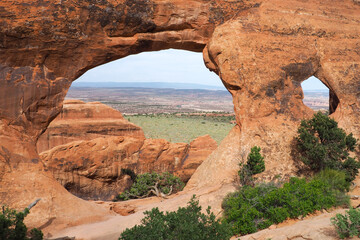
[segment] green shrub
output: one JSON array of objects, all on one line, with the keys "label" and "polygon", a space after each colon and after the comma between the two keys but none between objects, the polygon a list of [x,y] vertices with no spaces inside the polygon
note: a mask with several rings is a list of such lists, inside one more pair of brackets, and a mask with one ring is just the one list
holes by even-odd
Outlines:
[{"label": "green shrub", "polygon": [[3,206],[0,212],[0,239],[13,240],[39,240],[43,239],[43,235],[41,231],[37,229],[32,229],[28,235],[27,228],[23,221],[26,216],[29,212],[29,210],[25,208],[24,212],[18,212],[15,210],[7,208]]},{"label": "green shrub", "polygon": [[194,195],[185,208],[180,207],[176,212],[161,212],[158,208],[154,208],[150,211],[145,211],[145,217],[141,220],[141,225],[137,225],[130,229],[126,229],[121,235],[119,239],[122,240],[130,240],[137,239],[148,240],[175,239],[184,240],[188,239],[209,240],[207,239],[216,240],[221,240],[230,239],[231,235],[230,227],[226,223],[222,223],[218,220],[215,219],[215,215],[210,212],[210,207],[206,210],[206,214],[201,213],[201,206],[199,206],[199,202],[195,200],[195,196]]},{"label": "green shrub", "polygon": [[244,166],[241,162],[239,165],[240,165],[240,169],[238,172],[238,174],[240,178],[240,183],[243,185],[253,185],[254,181],[253,175],[263,172],[265,169],[265,165],[264,158],[260,153],[261,148],[256,146],[255,146],[253,147],[252,147],[250,152],[247,158],[247,162]]},{"label": "green shrub", "polygon": [[252,175],[258,174],[265,171],[265,165],[264,158],[260,153],[261,148],[256,146],[255,145],[252,149],[251,147],[251,151],[248,156],[247,161],[247,165]]},{"label": "green shrub", "polygon": [[351,181],[355,180],[355,179],[359,172],[360,165],[359,161],[358,161],[354,158],[348,157],[342,164],[341,169],[343,169],[346,173],[347,178],[346,178],[348,182],[353,182]]},{"label": "green shrub", "polygon": [[345,215],[339,214],[332,218],[331,219],[332,224],[334,225],[337,232],[340,238],[342,239],[350,237],[359,236],[360,238],[360,231],[359,233],[360,223],[360,209],[356,209],[350,208],[350,210],[346,211]]},{"label": "green shrub", "polygon": [[326,182],[326,183],[330,189],[339,190],[337,191],[345,192],[349,191],[350,185],[350,184],[346,179],[346,175],[345,171],[341,171],[330,169],[325,169],[314,176],[314,180],[315,179]]},{"label": "green shrub", "polygon": [[316,172],[328,168],[338,170],[345,170],[347,175],[347,181],[352,182],[358,173],[358,169],[360,168],[360,164],[356,159],[349,157],[350,153],[354,151],[357,141],[351,133],[347,135],[343,129],[339,128],[337,122],[333,119],[320,112],[316,113],[312,119],[302,121],[298,130],[297,145],[301,156],[301,160],[312,170]]},{"label": "green shrub", "polygon": [[121,201],[138,198],[143,198],[153,196],[165,197],[171,194],[183,190],[184,184],[180,179],[180,178],[173,175],[167,172],[159,174],[154,172],[152,173],[148,173],[137,175],[135,181],[129,190],[124,191],[123,193],[119,194],[115,200],[119,200]]},{"label": "green shrub", "polygon": [[255,232],[268,227],[273,224],[281,222],[289,218],[296,218],[300,216],[304,216],[316,210],[327,209],[333,206],[348,204],[349,200],[345,195],[344,191],[338,190],[343,188],[342,184],[345,180],[345,176],[340,174],[337,181],[334,184],[334,188],[328,185],[330,180],[320,176],[309,181],[305,179],[291,178],[289,182],[284,184],[283,187],[278,188],[272,184],[263,184],[255,187],[249,186],[244,186],[238,191],[227,196],[224,200],[222,206],[224,210],[225,221],[232,225],[233,234],[239,234],[243,235]]},{"label": "green shrub", "polygon": [[244,186],[247,185],[254,185],[254,179],[251,173],[251,172],[247,166],[248,165],[244,165],[241,163],[238,165],[240,166],[240,170],[238,172],[239,177],[240,181],[240,184]]}]

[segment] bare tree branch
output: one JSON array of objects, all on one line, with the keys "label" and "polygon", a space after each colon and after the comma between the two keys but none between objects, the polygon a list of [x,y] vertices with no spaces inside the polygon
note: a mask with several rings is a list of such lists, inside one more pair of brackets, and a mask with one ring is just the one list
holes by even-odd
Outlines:
[{"label": "bare tree branch", "polygon": [[170,188],[170,189],[169,193],[165,194],[165,193],[160,192],[161,197],[164,198],[168,198],[169,195],[171,195],[173,189],[171,185]]},{"label": "bare tree branch", "polygon": [[[28,205],[27,209],[29,210],[35,206],[41,199],[42,198],[39,198],[35,200],[35,201]],[[24,211],[25,213],[25,210]]]}]

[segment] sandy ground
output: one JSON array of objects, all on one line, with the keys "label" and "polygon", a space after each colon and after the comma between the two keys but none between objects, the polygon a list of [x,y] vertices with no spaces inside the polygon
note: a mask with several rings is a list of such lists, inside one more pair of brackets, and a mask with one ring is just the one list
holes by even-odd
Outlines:
[{"label": "sandy ground", "polygon": [[[219,186],[212,188],[210,187],[199,190],[184,191],[173,195],[168,199],[164,199],[153,197],[148,199],[134,200],[119,203],[119,208],[123,207],[124,208],[136,209],[134,213],[127,216],[115,215],[117,216],[109,216],[109,218],[104,221],[81,225],[69,228],[59,231],[51,231],[45,233],[45,237],[54,238],[58,238],[67,236],[70,237],[75,237],[76,239],[93,240],[113,240],[118,239],[120,235],[126,228],[130,228],[139,223],[144,216],[143,212],[156,207],[163,211],[176,211],[180,207],[186,206],[187,203],[195,193],[197,198],[202,206],[213,206],[212,211],[217,215],[221,214],[221,201],[227,193],[235,190],[234,184],[227,184],[225,185]],[[100,202],[105,208],[113,204],[112,202]]]}]

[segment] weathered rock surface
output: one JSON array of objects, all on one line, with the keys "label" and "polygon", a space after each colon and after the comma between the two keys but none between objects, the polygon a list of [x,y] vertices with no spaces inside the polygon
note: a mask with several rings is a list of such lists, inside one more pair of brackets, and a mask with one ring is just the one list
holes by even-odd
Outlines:
[{"label": "weathered rock surface", "polygon": [[[12,190],[18,192],[18,194],[9,196],[6,192],[0,191],[2,199],[0,204],[5,204],[19,210],[22,210],[35,200],[41,198],[37,205],[31,209],[30,214],[26,217],[25,222],[30,229],[34,227],[47,231],[46,229],[51,226],[52,231],[59,229],[65,229],[72,226],[105,220],[116,213],[106,208],[101,207],[94,203],[80,199],[71,194],[57,182],[49,171],[42,171],[32,168],[21,171],[21,175],[15,170],[5,173],[1,180],[1,189],[4,189],[4,186],[11,186]],[[25,167],[19,165],[16,167]],[[73,212],[70,215],[69,211]]]},{"label": "weathered rock surface", "polygon": [[183,143],[171,143],[163,139],[142,139],[125,136],[114,136],[102,137],[91,140],[76,141],[63,145],[58,146],[40,154],[40,156],[46,166],[59,182],[70,192],[79,197],[86,199],[91,199],[112,200],[116,195],[124,190],[132,184],[131,179],[122,173],[121,169],[131,169],[137,174],[141,174],[147,172],[168,172],[176,174],[184,181],[188,181],[191,176],[196,169],[217,146],[216,141],[212,139],[209,135],[205,135],[196,139],[189,144]]},{"label": "weathered rock surface", "polygon": [[[21,208],[26,207],[33,200],[31,196],[24,193],[24,189],[32,189],[32,181],[35,177],[24,183],[24,178],[14,178],[30,171],[34,174],[41,174],[43,167],[36,150],[37,139],[46,129],[49,124],[62,110],[63,101],[71,82],[89,69],[101,64],[136,53],[170,48],[185,49],[200,52],[209,40],[216,25],[232,17],[237,11],[251,7],[251,2],[192,0],[188,1],[178,0],[148,0],[144,1],[114,0],[95,1],[51,0],[45,1],[5,0],[0,2],[0,168],[0,201]],[[57,211],[49,211],[55,203],[62,212],[62,216],[71,216],[76,214],[80,219],[82,215],[67,206],[72,204],[67,201],[72,197],[64,198],[66,194],[52,190],[62,187],[54,181],[48,181],[51,185],[38,189],[37,196],[47,200],[48,206],[38,205],[38,216],[48,215],[56,218],[52,225],[58,225],[68,220],[57,215]],[[24,200],[22,205],[17,205],[8,199],[20,199]],[[9,183],[3,179],[12,179]],[[61,198],[65,201],[53,201]],[[95,217],[97,211],[93,211]]]},{"label": "weathered rock surface", "polygon": [[[273,229],[266,229],[253,234],[247,235],[240,238],[236,238],[234,239],[249,240],[266,240],[270,239],[275,240],[289,240],[287,239],[296,240],[337,240],[339,239],[336,232],[334,227],[329,220],[333,217],[338,213],[344,214],[345,210],[339,209],[329,213],[324,213],[314,217],[308,217],[307,219],[293,223],[286,226],[280,226],[284,224],[281,224]],[[356,237],[355,239],[360,239]]]},{"label": "weathered rock surface", "polygon": [[92,102],[86,103],[79,100],[65,100],[62,111],[51,123],[46,130],[40,137],[37,143],[37,149],[39,153],[50,149],[56,146],[79,140],[90,140],[98,137],[111,136],[130,136],[136,138],[144,139],[145,137],[142,129],[134,124],[127,121],[120,112],[104,104],[97,102]]},{"label": "weathered rock surface", "polygon": [[[41,222],[40,216],[56,217],[52,224],[58,226],[75,216],[79,219],[102,215],[102,211],[79,211],[76,207],[84,202],[69,195],[47,173],[43,178],[44,170],[36,150],[36,141],[51,121],[60,113],[65,95],[72,81],[89,69],[101,64],[136,53],[171,48],[202,51],[207,67],[216,72],[233,96],[237,125],[226,140],[197,170],[189,182],[187,191],[214,188],[202,203],[218,206],[222,196],[227,193],[220,188],[235,180],[237,164],[249,151],[252,146],[257,145],[261,147],[266,158],[265,178],[277,173],[286,174],[296,170],[292,157],[291,145],[300,119],[310,117],[312,113],[302,102],[303,93],[299,84],[308,77],[314,75],[330,88],[331,115],[338,121],[340,126],[360,137],[359,125],[360,47],[360,6],[356,0],[288,0],[251,0],[247,1],[227,0],[133,0],[74,1],[70,0],[27,1],[23,0],[2,0],[0,7],[0,201],[22,209],[35,198],[42,197],[46,204],[37,206],[38,210],[29,216],[35,225]],[[164,206],[170,208],[181,202],[177,200]],[[139,219],[130,222],[129,217],[123,217],[127,224],[135,224]]]},{"label": "weathered rock surface", "polygon": [[[214,206],[211,210],[219,213],[221,209],[219,204],[224,196],[230,191],[234,191],[237,186],[228,184],[223,185],[210,186],[200,189],[177,193],[174,195],[170,195],[168,199],[164,199],[155,197],[144,199],[125,201],[127,202],[118,202],[114,204],[110,203],[109,209],[115,210],[115,205],[120,214],[116,216],[111,216],[107,219],[103,221],[95,222],[88,224],[84,224],[79,226],[71,227],[58,231],[51,231],[54,238],[65,236],[75,236],[80,239],[101,239],[114,240],[118,239],[121,232],[128,228],[140,223],[140,221],[144,216],[144,211],[148,211],[157,206],[162,211],[176,211],[180,207],[185,207],[195,193],[202,206]],[[127,211],[134,212],[131,214],[126,216]]]},{"label": "weathered rock surface", "polygon": [[181,162],[181,167],[179,167],[175,170],[175,174],[181,178],[184,183],[188,181],[195,171],[210,154],[217,148],[217,142],[208,135],[207,135],[196,138],[189,144],[189,148],[188,155],[183,158]]},{"label": "weathered rock surface", "polygon": [[[334,1],[305,1],[292,0],[288,1],[270,0],[262,2],[258,8],[253,8],[240,14],[235,18],[221,25],[216,28],[210,41],[204,51],[204,57],[206,66],[217,73],[233,96],[236,119],[239,129],[238,155],[239,161],[248,154],[250,148],[255,145],[260,146],[265,157],[266,171],[262,176],[266,179],[278,174],[282,175],[295,173],[297,164],[294,160],[294,139],[301,119],[312,117],[313,112],[302,103],[303,93],[300,83],[313,75],[322,81],[331,91],[330,102],[335,111],[331,114],[348,133],[353,132],[356,137],[360,137],[359,125],[360,109],[359,93],[360,79],[360,54],[359,50],[360,43],[359,20],[360,6],[351,1],[340,2]],[[217,175],[214,166],[210,166],[206,160],[190,180],[191,186],[200,186],[209,182],[204,183],[203,177]],[[235,174],[219,177],[230,181],[234,178]],[[208,179],[214,183],[221,179]],[[214,164],[215,159],[207,159]]]}]

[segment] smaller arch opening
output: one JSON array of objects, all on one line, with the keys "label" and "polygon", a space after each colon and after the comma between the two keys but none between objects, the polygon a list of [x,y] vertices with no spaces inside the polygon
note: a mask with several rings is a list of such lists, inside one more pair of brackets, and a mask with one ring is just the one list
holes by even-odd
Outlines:
[{"label": "smaller arch opening", "polygon": [[301,84],[304,94],[303,103],[307,106],[315,111],[321,111],[325,113],[331,114],[335,112],[339,103],[339,99],[334,91],[330,89],[320,80],[314,76],[313,76],[303,81]]}]

